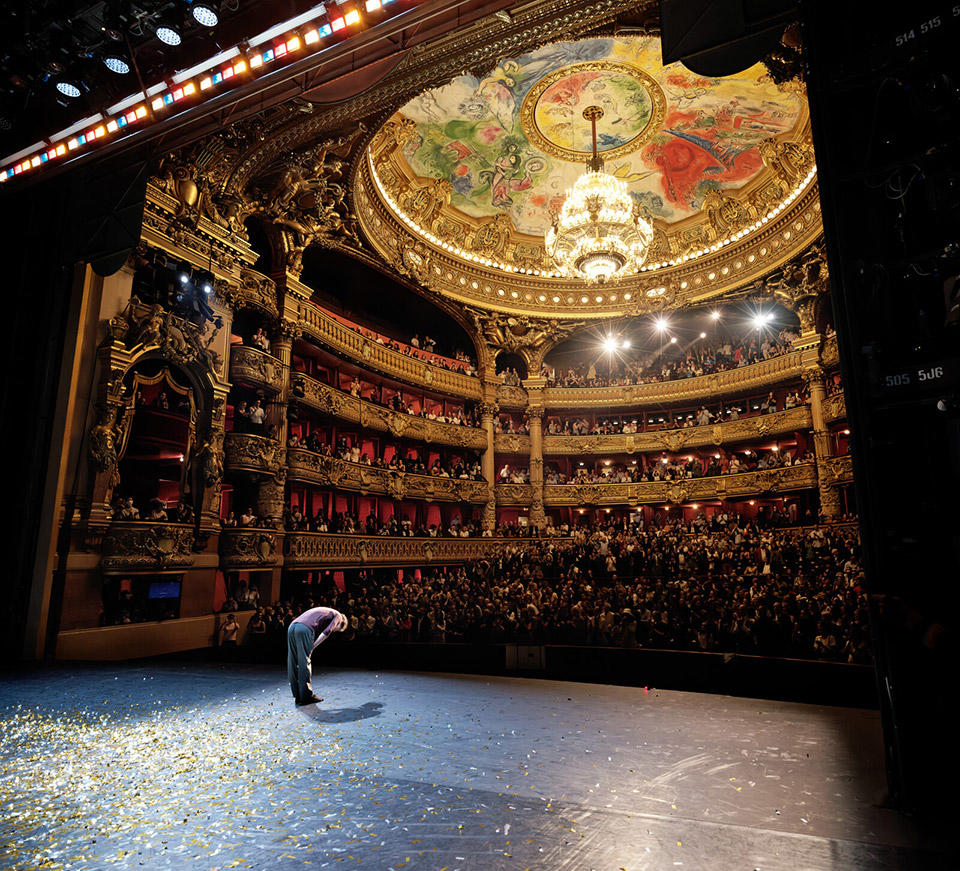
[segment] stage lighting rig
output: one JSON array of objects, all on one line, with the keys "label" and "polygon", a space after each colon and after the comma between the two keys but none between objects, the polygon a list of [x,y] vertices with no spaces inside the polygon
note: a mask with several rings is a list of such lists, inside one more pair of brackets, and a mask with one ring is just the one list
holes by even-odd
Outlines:
[{"label": "stage lighting rig", "polygon": [[128,74],[131,70],[132,65],[129,57],[124,50],[116,49],[109,49],[102,55],[102,61],[105,67],[112,72],[121,75]]},{"label": "stage lighting rig", "polygon": [[194,0],[191,4],[191,12],[193,17],[202,27],[209,28],[217,27],[220,19],[219,4],[216,0]]},{"label": "stage lighting rig", "polygon": [[160,20],[155,27],[155,33],[158,39],[165,44],[172,47],[180,46],[182,39],[182,29],[180,25],[170,20]]}]

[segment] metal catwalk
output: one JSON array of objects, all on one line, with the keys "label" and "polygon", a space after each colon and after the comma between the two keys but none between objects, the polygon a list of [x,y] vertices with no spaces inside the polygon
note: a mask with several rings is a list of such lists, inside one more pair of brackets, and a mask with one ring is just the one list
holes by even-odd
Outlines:
[{"label": "metal catwalk", "polygon": [[614,871],[761,869],[767,871],[956,868],[943,847],[879,804],[884,792],[878,718],[875,712],[677,692],[522,679],[356,670],[318,670],[314,685],[324,704],[295,709],[281,669],[247,665],[139,664],[104,667],[68,667],[5,676],[0,683],[0,868],[292,869],[369,869]]}]

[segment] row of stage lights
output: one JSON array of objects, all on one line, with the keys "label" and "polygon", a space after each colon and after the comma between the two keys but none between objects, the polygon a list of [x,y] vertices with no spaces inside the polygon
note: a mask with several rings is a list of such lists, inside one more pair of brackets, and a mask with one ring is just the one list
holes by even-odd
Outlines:
[{"label": "row of stage lights", "polygon": [[[609,353],[613,353],[619,350],[629,350],[632,342],[628,339],[621,339],[609,333],[604,339],[602,344],[603,350]],[[750,322],[754,328],[761,330],[768,326],[774,319],[774,314],[770,312],[763,312],[757,311]],[[665,317],[661,316],[654,321],[653,325],[655,330],[663,335],[670,327],[669,321]],[[721,320],[721,311],[715,310],[710,313],[710,319],[715,322]],[[707,332],[701,331],[699,335],[700,340],[707,338]],[[678,340],[677,336],[673,336],[669,339],[671,344],[676,344]]]},{"label": "row of stage lights", "polygon": [[[101,115],[52,136],[44,148],[9,156],[2,163],[0,182],[4,182],[56,160],[127,132],[129,126],[141,127],[163,115],[168,116],[244,82],[268,69],[273,69],[349,38],[365,26],[372,26],[415,4],[417,0],[351,0],[347,2],[321,4],[303,16],[285,32],[281,24],[264,33],[273,35],[252,39],[256,47],[239,46],[199,65],[192,77],[169,87],[165,85],[155,86],[118,103],[109,117]],[[124,53],[114,52],[103,56],[104,65],[118,73],[128,73],[132,62]],[[195,19],[209,27],[198,15],[208,16],[206,20],[215,24],[213,16],[219,19],[216,3],[199,0],[191,6]],[[86,89],[83,82],[61,78],[56,84],[57,90],[66,97],[79,98]],[[157,25],[157,37],[170,46],[178,45],[181,38],[178,30]]]}]

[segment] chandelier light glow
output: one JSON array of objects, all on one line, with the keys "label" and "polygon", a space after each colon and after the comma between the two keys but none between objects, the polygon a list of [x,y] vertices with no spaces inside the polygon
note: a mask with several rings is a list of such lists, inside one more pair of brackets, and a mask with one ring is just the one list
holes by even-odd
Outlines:
[{"label": "chandelier light glow", "polygon": [[546,251],[562,275],[594,283],[601,283],[637,272],[643,266],[654,233],[653,226],[630,196],[626,183],[605,172],[597,150],[596,122],[604,115],[599,106],[588,106],[582,116],[592,124],[592,154],[587,170],[568,191],[562,207],[545,237]]}]

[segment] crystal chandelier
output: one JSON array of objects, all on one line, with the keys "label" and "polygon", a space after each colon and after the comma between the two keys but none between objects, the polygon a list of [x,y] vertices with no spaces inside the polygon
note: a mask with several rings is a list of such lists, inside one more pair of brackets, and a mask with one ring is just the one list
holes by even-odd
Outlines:
[{"label": "crystal chandelier", "polygon": [[587,164],[588,169],[567,192],[563,206],[545,237],[546,252],[562,275],[594,283],[602,283],[637,271],[644,263],[653,234],[653,227],[630,196],[626,183],[605,172],[602,159],[598,156],[596,123],[604,114],[599,106],[588,106],[582,116],[592,123],[592,157]]}]

